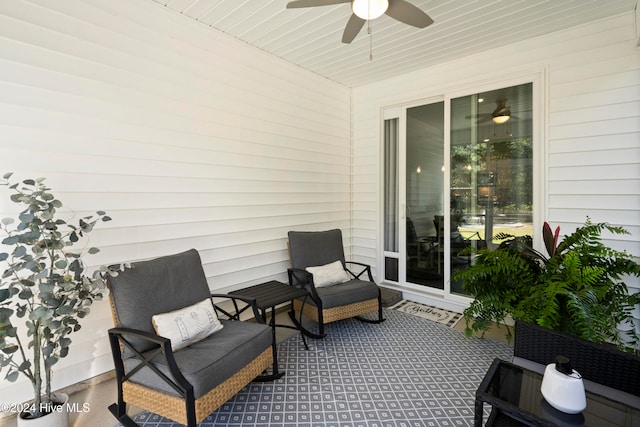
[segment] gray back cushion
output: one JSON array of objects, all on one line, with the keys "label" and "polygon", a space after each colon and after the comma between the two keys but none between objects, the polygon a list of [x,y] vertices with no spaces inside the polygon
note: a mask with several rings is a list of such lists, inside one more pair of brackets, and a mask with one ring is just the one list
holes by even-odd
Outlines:
[{"label": "gray back cushion", "polygon": [[344,263],[345,259],[342,238],[342,234],[340,229],[332,229],[332,230],[312,232],[288,231],[290,253],[293,268],[304,269],[308,267],[324,265],[339,260]]},{"label": "gray back cushion", "polygon": [[[117,277],[109,277],[108,283],[117,321],[117,326],[136,329],[155,333],[151,320],[153,315],[172,311],[186,307],[208,298],[210,293],[199,254],[194,248],[185,252],[151,260],[134,263],[131,267],[119,273]],[[145,351],[152,346],[143,346],[140,350]]]}]

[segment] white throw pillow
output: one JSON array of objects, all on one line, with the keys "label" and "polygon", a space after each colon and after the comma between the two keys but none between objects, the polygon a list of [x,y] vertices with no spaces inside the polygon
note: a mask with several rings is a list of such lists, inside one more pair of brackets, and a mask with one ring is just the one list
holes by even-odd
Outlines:
[{"label": "white throw pillow", "polygon": [[313,275],[314,284],[317,287],[329,286],[346,282],[350,280],[348,273],[345,270],[342,263],[339,260],[332,263],[320,266],[308,267],[305,270]]},{"label": "white throw pillow", "polygon": [[152,323],[157,334],[163,337],[170,339],[172,348],[175,351],[185,347],[203,339],[217,331],[224,328],[217,316],[210,299],[207,299],[188,307],[167,313],[160,314],[152,316]]}]

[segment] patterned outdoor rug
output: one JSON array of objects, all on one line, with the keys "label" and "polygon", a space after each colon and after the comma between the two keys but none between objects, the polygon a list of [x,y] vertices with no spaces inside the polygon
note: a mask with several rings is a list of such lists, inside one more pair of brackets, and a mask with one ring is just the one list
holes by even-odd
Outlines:
[{"label": "patterned outdoor rug", "polygon": [[432,321],[444,324],[450,327],[454,326],[462,316],[462,314],[415,302],[406,300],[403,300],[389,308],[417,316]]},{"label": "patterned outdoor rug", "polygon": [[[495,356],[508,360],[512,355],[512,349],[505,344],[488,339],[466,338],[463,333],[441,324],[393,310],[384,309],[386,323],[370,324],[350,319],[326,325],[327,336],[321,340],[309,340],[310,350],[306,351],[298,333],[279,345],[279,367],[287,373],[283,378],[271,383],[252,383],[245,388],[202,422],[201,427],[226,426],[347,426],[352,427],[431,426],[472,426],[473,422],[475,392]],[[141,427],[176,427],[180,425],[144,411],[134,418]]]}]

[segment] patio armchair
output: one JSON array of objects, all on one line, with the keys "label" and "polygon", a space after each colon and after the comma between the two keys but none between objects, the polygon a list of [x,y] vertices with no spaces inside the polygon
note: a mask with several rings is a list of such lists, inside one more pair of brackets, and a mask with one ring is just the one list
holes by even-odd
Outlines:
[{"label": "patio armchair", "polygon": [[418,236],[414,222],[410,217],[406,217],[406,236],[407,258],[407,263],[409,268],[417,268],[427,254],[430,254],[430,252],[434,246],[435,241],[426,237]]},{"label": "patio armchair", "polygon": [[[192,250],[147,261],[134,263],[116,276],[107,278],[115,327],[108,332],[116,373],[118,401],[108,408],[118,420],[126,426],[137,425],[127,414],[128,403],[183,424],[193,427],[258,376],[273,363],[274,346],[271,328],[265,325],[253,300],[210,293],[198,251]],[[240,313],[252,309],[256,322],[239,321]],[[228,305],[222,306],[219,298],[227,298]]]},{"label": "patio armchair", "polygon": [[441,259],[444,253],[445,243],[446,238],[450,238],[450,252],[452,261],[463,263],[470,263],[469,254],[464,252],[472,246],[478,249],[486,249],[486,241],[482,239],[479,233],[475,231],[470,237],[465,237],[461,234],[457,225],[452,221],[450,233],[445,232],[445,225],[444,216],[440,215],[435,215],[433,220],[434,226],[436,230],[438,243],[435,248],[438,254],[438,272],[440,272],[441,264]]},{"label": "patio armchair", "polygon": [[[325,324],[340,320],[354,317],[362,321],[373,323],[380,323],[384,321],[382,310],[381,291],[374,281],[370,266],[362,263],[345,261],[341,229],[307,232],[289,231],[288,236],[292,268],[288,269],[289,285],[306,289],[309,294],[308,298],[294,300],[290,317],[306,334],[317,338],[325,336],[324,329]],[[319,334],[311,333],[300,325],[295,315],[296,310],[319,324]],[[361,316],[373,312],[377,312],[377,319],[369,319]]]}]

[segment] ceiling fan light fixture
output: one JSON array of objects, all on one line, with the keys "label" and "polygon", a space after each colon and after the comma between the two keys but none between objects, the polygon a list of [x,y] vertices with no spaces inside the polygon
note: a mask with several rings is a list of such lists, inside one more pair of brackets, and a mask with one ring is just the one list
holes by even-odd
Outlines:
[{"label": "ceiling fan light fixture", "polygon": [[500,115],[493,116],[492,119],[494,123],[499,124],[503,124],[507,122],[510,118],[510,115],[508,114],[498,114]]},{"label": "ceiling fan light fixture", "polygon": [[384,14],[388,8],[389,4],[388,0],[352,0],[352,7],[353,13],[362,19],[367,20],[372,20],[377,18]]}]

